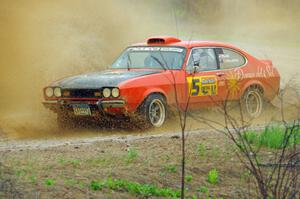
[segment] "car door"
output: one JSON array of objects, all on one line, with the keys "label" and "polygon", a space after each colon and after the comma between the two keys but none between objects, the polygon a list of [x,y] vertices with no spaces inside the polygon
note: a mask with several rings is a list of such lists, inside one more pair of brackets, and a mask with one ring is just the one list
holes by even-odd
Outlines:
[{"label": "car door", "polygon": [[226,92],[225,76],[225,72],[219,69],[219,62],[216,55],[215,48],[211,47],[198,47],[191,50],[191,51],[186,69],[187,71],[186,75],[188,86],[188,92],[190,107],[195,108],[207,107],[215,105],[220,101],[221,101]]}]

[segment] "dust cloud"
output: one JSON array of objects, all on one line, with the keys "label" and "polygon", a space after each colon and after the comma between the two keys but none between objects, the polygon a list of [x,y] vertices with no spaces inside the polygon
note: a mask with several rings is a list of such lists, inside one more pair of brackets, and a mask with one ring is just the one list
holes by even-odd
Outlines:
[{"label": "dust cloud", "polygon": [[141,0],[89,0],[85,1],[79,0],[22,0],[18,1],[0,0],[0,38],[1,42],[0,51],[0,130],[10,133],[17,137],[23,134],[48,134],[57,131],[55,127],[55,115],[44,109],[41,103],[43,99],[42,88],[53,81],[67,76],[89,71],[105,69],[121,51],[129,44],[142,41],[150,35],[176,35],[184,39],[205,39],[227,41],[235,44],[262,58],[270,58],[279,69],[282,75],[286,80],[299,71],[299,34],[300,24],[299,3],[295,0],[284,1],[277,0],[260,2],[255,0],[249,1],[230,0],[226,1],[210,0],[195,1],[191,0],[155,0],[151,1]]}]

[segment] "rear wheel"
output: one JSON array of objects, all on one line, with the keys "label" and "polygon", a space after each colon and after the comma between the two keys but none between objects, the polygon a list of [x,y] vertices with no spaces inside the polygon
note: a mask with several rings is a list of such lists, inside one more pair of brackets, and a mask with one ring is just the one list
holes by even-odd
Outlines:
[{"label": "rear wheel", "polygon": [[246,116],[251,118],[255,118],[259,117],[262,113],[264,108],[264,103],[263,94],[261,90],[259,88],[255,87],[249,87],[251,88],[247,89],[242,98],[242,103],[243,111],[246,115]]},{"label": "rear wheel", "polygon": [[163,96],[159,94],[151,94],[150,96],[146,98],[146,99],[143,103],[140,108],[140,113],[142,114],[143,118],[150,126],[155,127],[160,127],[165,123],[167,114],[166,102]]}]

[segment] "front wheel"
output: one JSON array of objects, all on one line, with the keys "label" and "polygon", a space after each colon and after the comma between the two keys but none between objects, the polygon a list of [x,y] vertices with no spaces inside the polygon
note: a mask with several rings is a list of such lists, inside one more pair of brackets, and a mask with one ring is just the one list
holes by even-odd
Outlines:
[{"label": "front wheel", "polygon": [[263,93],[258,88],[250,87],[251,88],[247,89],[242,98],[243,112],[245,113],[247,117],[253,118],[257,118],[258,117],[262,114],[264,106],[264,104]]},{"label": "front wheel", "polygon": [[146,98],[146,99],[143,103],[140,108],[140,113],[142,114],[143,118],[150,126],[156,127],[160,127],[165,123],[167,116],[166,118],[167,113],[166,102],[163,96],[159,94],[153,94]]}]

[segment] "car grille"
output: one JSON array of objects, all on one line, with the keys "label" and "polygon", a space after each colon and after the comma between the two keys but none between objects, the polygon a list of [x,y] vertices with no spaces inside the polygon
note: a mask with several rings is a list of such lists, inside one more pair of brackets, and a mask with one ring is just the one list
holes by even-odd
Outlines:
[{"label": "car grille", "polygon": [[[63,92],[62,93],[63,97],[68,98],[100,98],[101,96],[101,90],[99,89],[65,89],[61,91]],[[100,94],[100,96],[95,96],[95,92],[99,92]]]}]

